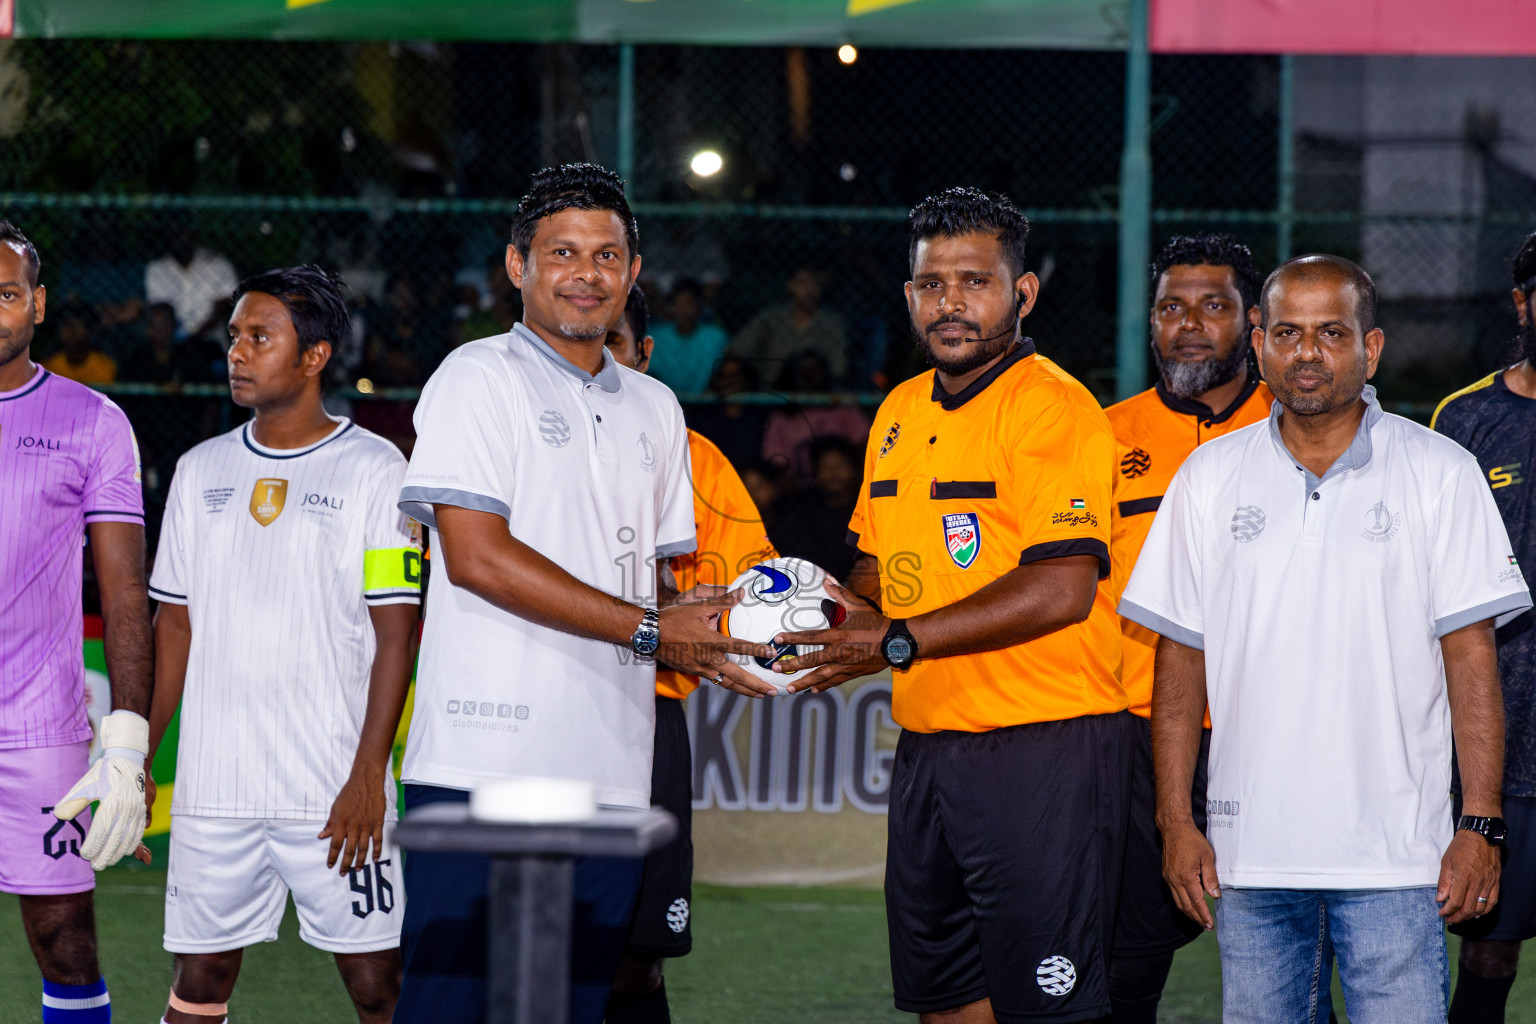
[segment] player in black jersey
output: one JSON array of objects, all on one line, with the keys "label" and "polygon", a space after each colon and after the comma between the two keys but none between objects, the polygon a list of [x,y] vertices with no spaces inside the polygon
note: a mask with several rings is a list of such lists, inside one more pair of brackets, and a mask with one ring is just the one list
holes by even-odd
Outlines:
[{"label": "player in black jersey", "polygon": [[[1522,941],[1536,937],[1536,616],[1529,610],[1497,631],[1498,662],[1504,699],[1506,735],[1502,808],[1508,831],[1499,902],[1491,913],[1450,928],[1462,938],[1459,979],[1449,1012],[1449,1024],[1484,1024],[1503,1020],[1508,995],[1514,981]],[[1513,299],[1519,330],[1515,364],[1448,396],[1437,409],[1431,426],[1473,452],[1486,476],[1506,526],[1519,567],[1536,566],[1536,234],[1526,237],[1513,260]],[[1459,792],[1454,813],[1461,815]]]}]

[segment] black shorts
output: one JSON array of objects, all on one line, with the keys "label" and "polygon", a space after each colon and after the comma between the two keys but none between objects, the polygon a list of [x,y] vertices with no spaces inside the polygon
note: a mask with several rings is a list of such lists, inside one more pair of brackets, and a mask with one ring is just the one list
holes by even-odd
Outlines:
[{"label": "black shorts", "polygon": [[678,819],[678,838],[646,856],[640,892],[624,955],[633,960],[649,961],[686,956],[691,950],[691,885],[693,870],[693,847],[691,835],[692,771],[691,752],[685,714],[680,700],[657,695],[651,797],[651,803],[667,809]]},{"label": "black shorts", "polygon": [[[1536,937],[1536,798],[1502,796],[1503,815],[1507,828],[1507,837],[1502,849],[1502,867],[1499,883],[1499,902],[1489,914],[1448,927],[1451,932],[1465,939],[1522,942]],[[1462,812],[1461,794],[1454,794],[1453,813],[1458,820]]]},{"label": "black shorts", "polygon": [[[1149,721],[1138,717],[1135,721],[1129,819],[1124,870],[1121,879],[1113,945],[1115,956],[1140,957],[1172,952],[1197,938],[1204,929],[1179,910],[1162,875],[1162,840],[1155,822],[1156,804]],[[1197,827],[1204,833],[1206,825],[1206,795],[1210,732],[1203,729],[1191,793],[1192,808]]]},{"label": "black shorts", "polygon": [[885,889],[896,1008],[911,1013],[935,1012],[989,997],[1000,1024],[1023,1021],[1074,1022],[1096,1019],[1110,1012],[1106,971],[1124,845],[1134,716],[1125,712],[977,732],[901,733],[893,765]]}]

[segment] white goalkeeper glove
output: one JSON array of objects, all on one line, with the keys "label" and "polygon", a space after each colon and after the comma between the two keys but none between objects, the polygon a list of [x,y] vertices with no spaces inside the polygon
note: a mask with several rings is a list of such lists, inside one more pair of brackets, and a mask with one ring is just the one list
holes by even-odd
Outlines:
[{"label": "white goalkeeper glove", "polygon": [[144,763],[148,750],[149,724],[143,717],[130,711],[118,710],[103,718],[100,733],[102,756],[53,808],[54,815],[61,820],[72,820],[93,801],[99,802],[80,853],[97,872],[103,870],[137,849],[146,824]]}]

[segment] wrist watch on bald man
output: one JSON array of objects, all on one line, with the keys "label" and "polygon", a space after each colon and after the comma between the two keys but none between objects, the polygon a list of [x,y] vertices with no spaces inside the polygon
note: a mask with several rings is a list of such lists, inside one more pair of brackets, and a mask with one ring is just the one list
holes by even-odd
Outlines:
[{"label": "wrist watch on bald man", "polygon": [[1465,830],[1474,832],[1482,836],[1490,846],[1497,847],[1504,843],[1507,833],[1506,825],[1502,817],[1488,817],[1468,815],[1462,815],[1456,825],[1456,831]]}]

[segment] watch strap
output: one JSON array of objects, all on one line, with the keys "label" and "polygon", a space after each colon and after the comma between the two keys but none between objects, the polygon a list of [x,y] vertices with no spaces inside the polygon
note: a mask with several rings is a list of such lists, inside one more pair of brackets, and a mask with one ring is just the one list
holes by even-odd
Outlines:
[{"label": "watch strap", "polygon": [[1501,845],[1507,836],[1507,827],[1502,818],[1491,816],[1463,815],[1457,820],[1456,831],[1466,830],[1474,832],[1482,836],[1492,845]]}]

